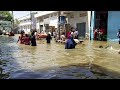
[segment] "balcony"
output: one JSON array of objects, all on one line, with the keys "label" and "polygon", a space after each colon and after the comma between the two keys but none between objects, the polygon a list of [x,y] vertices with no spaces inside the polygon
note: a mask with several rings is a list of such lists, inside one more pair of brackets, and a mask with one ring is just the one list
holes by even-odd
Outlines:
[{"label": "balcony", "polygon": [[37,12],[39,13],[35,15],[35,17],[39,17],[49,14],[56,12],[58,11],[40,11],[42,12]]}]

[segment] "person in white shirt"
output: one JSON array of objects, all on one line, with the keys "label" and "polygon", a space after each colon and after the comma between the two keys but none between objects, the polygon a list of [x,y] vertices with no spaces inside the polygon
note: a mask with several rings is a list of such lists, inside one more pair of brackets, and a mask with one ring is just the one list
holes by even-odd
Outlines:
[{"label": "person in white shirt", "polygon": [[64,41],[65,41],[65,34],[64,32],[61,36],[61,40]]}]

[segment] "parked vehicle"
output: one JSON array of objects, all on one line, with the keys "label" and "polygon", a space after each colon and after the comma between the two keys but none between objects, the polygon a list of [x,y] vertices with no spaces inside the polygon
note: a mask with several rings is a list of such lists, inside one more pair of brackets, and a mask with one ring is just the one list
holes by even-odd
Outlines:
[{"label": "parked vehicle", "polygon": [[47,34],[43,34],[39,33],[37,35],[37,39],[44,38],[48,37],[47,36]]}]

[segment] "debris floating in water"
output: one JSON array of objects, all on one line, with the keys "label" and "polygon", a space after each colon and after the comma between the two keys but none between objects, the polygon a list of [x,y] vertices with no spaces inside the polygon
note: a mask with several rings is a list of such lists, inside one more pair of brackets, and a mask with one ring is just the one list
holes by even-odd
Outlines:
[{"label": "debris floating in water", "polygon": [[102,44],[101,46],[100,44],[99,48],[103,48]]},{"label": "debris floating in water", "polygon": [[117,53],[120,54],[120,51]]}]

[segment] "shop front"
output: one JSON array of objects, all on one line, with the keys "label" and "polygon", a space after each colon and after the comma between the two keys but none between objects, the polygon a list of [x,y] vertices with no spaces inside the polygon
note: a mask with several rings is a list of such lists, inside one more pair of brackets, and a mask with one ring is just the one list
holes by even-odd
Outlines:
[{"label": "shop front", "polygon": [[108,11],[92,11],[91,14],[92,15],[91,18],[91,33],[90,31],[91,35],[91,39],[93,40],[106,41],[107,41],[107,37],[108,23]]},{"label": "shop front", "polygon": [[72,11],[74,12],[69,12],[71,13],[67,14],[68,21],[68,25],[69,23],[71,27],[75,29],[73,30],[77,29],[78,31],[78,35],[79,33],[78,37],[81,38],[86,38],[87,34],[89,39],[90,27],[90,15],[88,15],[92,12],[88,11]]},{"label": "shop front", "polygon": [[[93,40],[109,41],[118,41],[117,34],[119,28],[120,30],[120,11],[92,11],[91,14],[91,23],[90,28],[91,26],[90,35],[90,39]],[[103,30],[104,28],[104,34],[102,38],[104,38],[102,40],[97,37],[95,33],[96,28],[98,31],[102,28]]]}]

